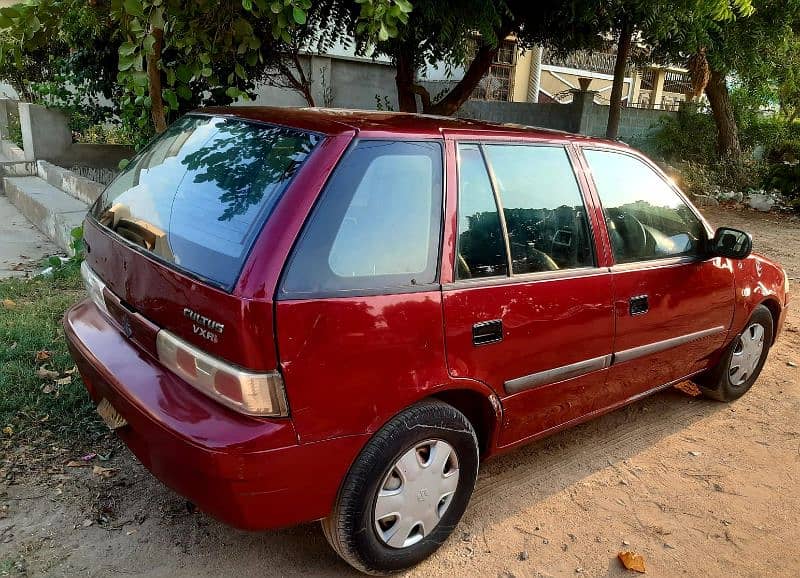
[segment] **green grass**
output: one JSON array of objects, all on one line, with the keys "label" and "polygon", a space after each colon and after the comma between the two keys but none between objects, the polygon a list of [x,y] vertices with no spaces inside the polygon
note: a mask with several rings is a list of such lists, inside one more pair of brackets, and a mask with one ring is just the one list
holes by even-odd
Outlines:
[{"label": "green grass", "polygon": [[[0,439],[12,438],[15,442],[32,443],[45,440],[71,447],[96,438],[103,433],[102,423],[97,416],[77,372],[71,374],[71,383],[56,385],[56,378],[65,378],[75,365],[68,352],[65,338],[61,325],[61,319],[68,308],[83,297],[84,293],[77,264],[69,264],[50,278],[43,277],[26,280],[13,279],[0,281]],[[43,366],[58,373],[57,377],[41,378],[36,372]],[[50,351],[48,360],[37,360],[37,352]]]}]

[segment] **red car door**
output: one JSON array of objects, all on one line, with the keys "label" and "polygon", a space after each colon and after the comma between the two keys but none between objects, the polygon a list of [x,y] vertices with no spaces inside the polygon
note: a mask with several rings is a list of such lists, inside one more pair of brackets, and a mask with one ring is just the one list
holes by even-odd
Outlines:
[{"label": "red car door", "polygon": [[647,161],[628,151],[608,149],[584,148],[583,153],[599,204],[602,206],[614,258],[613,270],[616,327],[614,359],[608,378],[609,387],[632,396],[692,375],[712,365],[726,337],[734,312],[734,279],[731,261],[723,258],[704,258],[703,245],[711,231],[697,213],[670,182]]},{"label": "red car door", "polygon": [[[458,157],[457,189],[458,209],[448,220],[445,247],[452,248],[452,258],[444,258],[443,285],[443,301],[448,372],[454,377],[476,379],[488,385],[503,399],[504,427],[498,445],[507,445],[541,434],[613,403],[603,386],[611,358],[613,333],[612,280],[607,268],[599,268],[593,238],[599,224],[585,205],[567,147],[562,143],[449,142],[450,158]],[[448,205],[453,208],[456,193],[451,190]]]}]

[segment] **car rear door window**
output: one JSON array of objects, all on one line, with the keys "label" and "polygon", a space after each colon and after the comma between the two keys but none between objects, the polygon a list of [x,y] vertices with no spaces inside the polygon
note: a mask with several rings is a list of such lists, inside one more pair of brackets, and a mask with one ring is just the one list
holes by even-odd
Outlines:
[{"label": "car rear door window", "polygon": [[249,122],[233,118],[190,115],[177,121],[138,155],[105,190],[92,209],[92,213],[99,222],[139,249],[175,267],[228,289],[235,283],[254,240],[266,219],[294,175],[320,139],[317,135],[288,128]]},{"label": "car rear door window", "polygon": [[589,166],[604,212],[615,261],[619,263],[626,263],[671,257],[697,255],[706,235],[704,225],[668,182],[644,162],[631,155],[612,151],[585,149],[584,154]]},{"label": "car rear door window", "polygon": [[412,288],[434,283],[437,275],[442,203],[442,148],[439,142],[367,140],[357,143],[345,156],[333,174],[294,252],[282,286],[283,295],[331,294],[393,288]]},{"label": "car rear door window", "polygon": [[487,160],[494,176],[503,209],[512,258],[512,271],[514,275],[594,266],[594,259],[587,214],[576,178],[566,150],[559,146],[486,144],[484,148]]},{"label": "car rear door window", "polygon": [[508,265],[505,242],[502,230],[498,209],[481,151],[477,144],[462,144],[458,146],[459,158],[458,246],[457,251],[456,279],[466,279],[508,275]]}]

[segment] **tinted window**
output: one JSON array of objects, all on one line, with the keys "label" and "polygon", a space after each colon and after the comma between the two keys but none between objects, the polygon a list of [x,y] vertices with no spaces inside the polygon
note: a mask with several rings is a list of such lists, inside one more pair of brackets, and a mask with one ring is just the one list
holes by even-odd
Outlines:
[{"label": "tinted window", "polygon": [[436,280],[442,200],[442,152],[439,143],[422,142],[360,141],[343,159],[331,178],[296,249],[283,284],[283,293],[300,294],[373,289],[430,284]]},{"label": "tinted window", "polygon": [[202,116],[187,116],[175,123],[133,160],[111,184],[93,207],[93,214],[101,223],[144,250],[171,264],[225,287],[231,287],[235,282],[254,239],[280,195],[318,140],[317,136],[290,129],[254,124],[234,119]]},{"label": "tinted window", "polygon": [[511,248],[513,274],[520,274],[592,266],[593,258],[586,212],[578,184],[565,149],[560,147],[506,145],[485,145],[485,151],[498,186]]},{"label": "tinted window", "polygon": [[480,149],[477,145],[459,145],[459,224],[456,272],[458,279],[488,277],[508,274],[508,269],[504,237],[502,232],[498,210],[484,161]]},{"label": "tinted window", "polygon": [[649,166],[633,156],[609,151],[585,150],[584,153],[589,164],[603,208],[615,259],[619,263],[624,263],[675,256],[696,254],[706,234],[703,225],[687,205],[667,182]]}]

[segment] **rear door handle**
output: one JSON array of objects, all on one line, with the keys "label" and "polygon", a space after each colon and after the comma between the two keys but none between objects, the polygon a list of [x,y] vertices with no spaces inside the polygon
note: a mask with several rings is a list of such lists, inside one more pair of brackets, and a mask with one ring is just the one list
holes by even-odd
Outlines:
[{"label": "rear door handle", "polygon": [[503,337],[503,329],[502,320],[491,320],[474,324],[472,328],[472,338],[474,346],[479,346],[502,341]]},{"label": "rear door handle", "polygon": [[649,304],[648,295],[640,295],[629,298],[629,312],[631,316],[640,315],[646,313],[649,309]]}]

